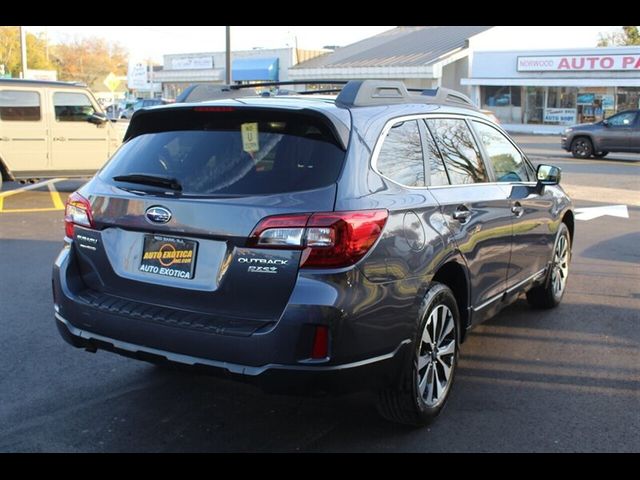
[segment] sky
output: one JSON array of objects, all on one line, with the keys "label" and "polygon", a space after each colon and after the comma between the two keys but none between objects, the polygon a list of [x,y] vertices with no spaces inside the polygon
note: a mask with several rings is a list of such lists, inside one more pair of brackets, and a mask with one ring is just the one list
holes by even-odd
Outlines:
[{"label": "sky", "polygon": [[[162,54],[225,51],[225,26],[26,26],[26,30],[33,33],[46,32],[51,42],[67,41],[82,37],[95,36],[103,37],[110,41],[117,41],[129,50],[132,57],[143,59],[152,58],[155,62],[162,63]],[[273,48],[292,46],[309,49],[319,49],[328,45],[344,46],[393,28],[393,26],[232,26],[232,50],[244,50],[256,47]],[[504,27],[504,37],[495,42],[496,47],[490,49],[509,49],[516,43],[518,49],[535,49],[595,47],[601,32],[608,32],[622,28],[608,26],[540,27],[528,26],[530,34],[527,38],[522,38],[520,27]]]},{"label": "sky", "polygon": [[[111,41],[117,41],[127,48],[132,56],[152,59],[161,63],[163,54],[225,51],[225,26],[219,26],[48,26],[26,26],[27,32],[46,32],[51,42],[71,40],[76,37],[99,36]],[[231,26],[232,50],[247,50],[255,47],[272,48],[295,46],[297,41],[298,48],[319,49],[328,45],[344,46],[393,28],[393,26]]]}]

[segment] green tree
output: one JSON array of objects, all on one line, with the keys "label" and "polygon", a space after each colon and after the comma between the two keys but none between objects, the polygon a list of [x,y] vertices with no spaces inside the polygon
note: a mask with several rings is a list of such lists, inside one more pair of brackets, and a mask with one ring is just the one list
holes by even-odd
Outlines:
[{"label": "green tree", "polygon": [[111,71],[116,75],[125,75],[127,70],[128,53],[119,43],[109,43],[105,39],[96,37],[75,39],[73,42],[56,45],[53,50],[53,55],[57,64],[59,79],[69,81],[82,81],[94,89],[104,89],[101,83]]},{"label": "green tree", "polygon": [[[4,26],[0,28],[0,64],[4,65],[6,73],[11,73],[14,78],[18,78],[20,74],[21,70],[20,32],[20,28],[16,26]],[[42,33],[36,34],[26,32],[27,54],[27,60],[28,68],[33,69],[53,70],[55,67],[48,54],[48,45],[45,37]]]},{"label": "green tree", "polygon": [[621,32],[599,33],[600,38],[597,46],[601,47],[614,46],[640,45],[640,34],[638,26],[623,26]]}]

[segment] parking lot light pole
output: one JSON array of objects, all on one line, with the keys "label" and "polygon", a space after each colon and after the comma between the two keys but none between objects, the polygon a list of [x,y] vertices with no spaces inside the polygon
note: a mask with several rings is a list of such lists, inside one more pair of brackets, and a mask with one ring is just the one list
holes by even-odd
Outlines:
[{"label": "parking lot light pole", "polygon": [[21,64],[22,68],[21,74],[21,78],[26,78],[27,68],[27,55],[26,36],[26,32],[23,26],[20,26],[20,35],[21,57]]},{"label": "parking lot light pole", "polygon": [[225,69],[226,73],[225,78],[227,85],[230,85],[232,80],[231,71],[231,47],[230,42],[231,44],[230,31],[230,26],[225,26],[226,34],[226,48]]}]

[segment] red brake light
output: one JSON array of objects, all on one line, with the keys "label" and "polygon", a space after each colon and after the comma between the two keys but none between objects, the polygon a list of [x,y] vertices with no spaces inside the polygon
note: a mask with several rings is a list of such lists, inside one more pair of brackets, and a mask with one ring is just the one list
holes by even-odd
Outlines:
[{"label": "red brake light", "polygon": [[194,107],[193,110],[197,112],[228,112],[235,111],[235,107],[221,106],[203,106],[199,107]]},{"label": "red brake light", "polygon": [[68,197],[65,208],[65,215],[64,219],[65,225],[65,235],[69,238],[73,238],[74,230],[74,225],[80,225],[89,227],[93,227],[93,220],[90,202],[75,191]]},{"label": "red brake light", "polygon": [[248,246],[255,247],[270,248],[305,249],[299,265],[305,268],[335,268],[353,265],[365,255],[376,241],[383,229],[388,217],[388,210],[366,210],[362,211],[334,212],[274,216],[263,219],[256,227],[249,238]]}]

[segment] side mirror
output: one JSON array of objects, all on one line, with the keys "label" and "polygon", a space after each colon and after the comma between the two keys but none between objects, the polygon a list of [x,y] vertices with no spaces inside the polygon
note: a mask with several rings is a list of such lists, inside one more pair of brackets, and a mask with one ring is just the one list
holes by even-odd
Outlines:
[{"label": "side mirror", "polygon": [[608,120],[606,119],[605,118],[602,122],[602,123],[605,127],[609,127],[610,125]]},{"label": "side mirror", "polygon": [[108,119],[104,114],[98,113],[97,112],[87,117],[87,121],[98,126],[102,125],[108,121]]},{"label": "side mirror", "polygon": [[537,174],[536,172],[538,190],[542,190],[544,185],[559,185],[561,178],[561,169],[557,167],[549,165],[541,164],[537,168]]}]

